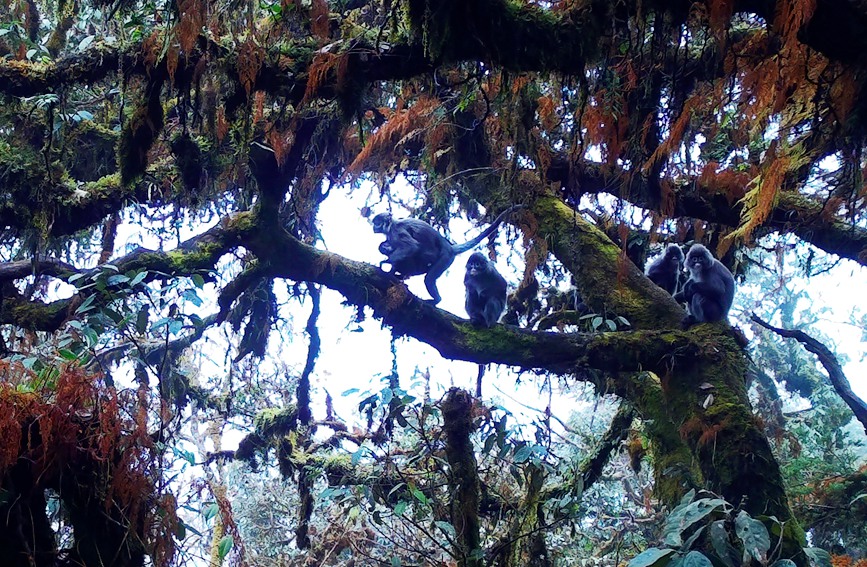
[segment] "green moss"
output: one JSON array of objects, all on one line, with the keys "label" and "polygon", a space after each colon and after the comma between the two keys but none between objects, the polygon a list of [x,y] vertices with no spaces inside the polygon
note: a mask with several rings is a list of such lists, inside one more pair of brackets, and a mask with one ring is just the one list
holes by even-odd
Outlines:
[{"label": "green moss", "polygon": [[290,406],[286,408],[271,408],[263,410],[256,415],[254,419],[254,426],[257,433],[264,438],[268,439],[276,435],[288,433],[294,429],[297,421],[297,412],[295,406]]}]

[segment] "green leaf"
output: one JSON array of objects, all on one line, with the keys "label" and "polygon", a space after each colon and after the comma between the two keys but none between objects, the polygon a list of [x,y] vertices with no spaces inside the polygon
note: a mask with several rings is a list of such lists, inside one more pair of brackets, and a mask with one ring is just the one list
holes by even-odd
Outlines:
[{"label": "green leaf", "polygon": [[435,521],[434,524],[444,532],[451,538],[455,538],[456,534],[455,528],[449,523],[444,521]]},{"label": "green leaf", "polygon": [[95,36],[91,35],[90,35],[86,37],[79,43],[78,48],[79,51],[83,51],[85,50],[91,45],[95,38]]},{"label": "green leaf", "polygon": [[60,357],[66,360],[76,360],[78,357],[78,355],[71,351],[67,349],[59,349],[58,353]]},{"label": "green leaf", "polygon": [[138,333],[143,334],[147,331],[147,327],[149,314],[149,310],[146,305],[138,311],[136,317],[136,321],[135,328]]},{"label": "green leaf", "polygon": [[218,514],[219,508],[216,502],[214,502],[205,510],[203,515],[206,522],[210,521],[214,517]]},{"label": "green leaf", "polygon": [[414,498],[423,504],[427,504],[428,500],[426,496],[418,489],[413,486],[410,491]]},{"label": "green leaf", "polygon": [[134,287],[141,283],[148,275],[148,270],[141,270],[130,280],[129,285],[130,287]]},{"label": "green leaf", "polygon": [[394,567],[401,567],[402,563],[400,557],[398,556],[393,556],[391,559],[391,566]]},{"label": "green leaf", "polygon": [[186,289],[182,295],[184,299],[192,303],[197,306],[201,306],[203,302],[202,300],[194,289]]},{"label": "green leaf", "polygon": [[399,501],[395,506],[393,511],[395,515],[400,516],[402,516],[408,506],[407,502],[405,501]]},{"label": "green leaf", "polygon": [[351,455],[351,464],[353,465],[357,465],[364,453],[365,449],[361,447]]},{"label": "green leaf", "polygon": [[82,304],[77,308],[75,314],[82,314],[91,309],[95,301],[96,297],[95,295],[91,295],[86,298]]},{"label": "green leaf", "polygon": [[709,558],[697,551],[691,551],[683,558],[683,567],[713,567],[713,565]]},{"label": "green leaf", "polygon": [[519,449],[515,452],[514,459],[516,463],[523,463],[527,461],[532,453],[532,448],[528,445],[524,445]]},{"label": "green leaf", "polygon": [[628,567],[643,567],[660,566],[664,564],[663,560],[676,552],[672,549],[667,549],[649,548],[635,557],[628,563]]},{"label": "green leaf", "polygon": [[191,279],[196,288],[202,289],[204,285],[205,281],[202,275],[198,274],[192,274]]},{"label": "green leaf", "polygon": [[770,567],[796,567],[795,562],[789,559],[780,559],[773,563]]},{"label": "green leaf", "polygon": [[382,402],[384,405],[388,405],[391,401],[393,398],[393,392],[391,388],[384,388],[382,391]]},{"label": "green leaf", "polygon": [[740,557],[740,552],[729,542],[729,535],[726,529],[724,520],[719,520],[712,523],[709,531],[711,543],[716,554],[728,567],[737,567],[741,564]]},{"label": "green leaf", "polygon": [[227,535],[222,538],[218,544],[218,556],[221,561],[224,560],[232,548],[233,546],[233,538],[231,535]]},{"label": "green leaf", "polygon": [[823,549],[810,547],[811,548],[802,548],[810,561],[811,565],[818,567],[832,567],[831,557],[829,553]]},{"label": "green leaf", "polygon": [[129,277],[123,274],[116,274],[108,277],[106,281],[108,285],[118,285],[126,283],[129,281]]},{"label": "green leaf", "polygon": [[743,543],[744,547],[744,560],[746,561],[748,555],[760,562],[764,563],[767,552],[770,547],[770,537],[766,528],[760,521],[749,516],[746,512],[741,510],[735,520],[735,524],[736,534]]}]

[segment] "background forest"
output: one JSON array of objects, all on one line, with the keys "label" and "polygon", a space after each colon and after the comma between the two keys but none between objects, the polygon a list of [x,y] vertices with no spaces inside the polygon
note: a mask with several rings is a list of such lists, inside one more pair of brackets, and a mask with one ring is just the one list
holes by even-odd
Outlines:
[{"label": "background forest", "polygon": [[[0,6],[0,564],[9,566],[322,565],[560,566],[565,565],[864,566],[867,559],[867,480],[865,352],[867,272],[867,4],[857,0],[17,0]],[[370,219],[379,212],[425,220],[455,242],[468,241],[511,205],[520,205],[479,249],[496,264],[511,286],[503,324],[477,328],[464,317],[463,254],[441,280],[442,304],[433,306],[419,277],[405,282],[382,270]],[[703,244],[733,272],[738,287],[730,322],[680,328],[685,309],[643,275],[648,262],[668,244]]]}]

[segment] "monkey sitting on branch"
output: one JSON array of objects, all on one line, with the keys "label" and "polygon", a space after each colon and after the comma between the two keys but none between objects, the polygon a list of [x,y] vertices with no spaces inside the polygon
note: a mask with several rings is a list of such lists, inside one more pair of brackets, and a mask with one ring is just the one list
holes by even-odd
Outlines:
[{"label": "monkey sitting on branch", "polygon": [[464,282],[466,290],[465,307],[468,315],[472,323],[477,326],[491,327],[498,321],[506,305],[507,282],[488,259],[479,252],[474,252],[467,261]]},{"label": "monkey sitting on branch", "polygon": [[686,328],[697,323],[726,320],[733,301],[735,284],[731,272],[702,245],[697,244],[692,246],[686,256],[686,266],[690,273],[690,277],[685,283],[680,291],[674,295],[674,300],[686,303],[688,314],[681,324]]},{"label": "monkey sitting on branch", "polygon": [[674,295],[678,290],[684,257],[683,252],[677,244],[669,244],[664,253],[653,261],[648,267],[646,271],[646,276],[658,286],[666,290],[670,295]]}]

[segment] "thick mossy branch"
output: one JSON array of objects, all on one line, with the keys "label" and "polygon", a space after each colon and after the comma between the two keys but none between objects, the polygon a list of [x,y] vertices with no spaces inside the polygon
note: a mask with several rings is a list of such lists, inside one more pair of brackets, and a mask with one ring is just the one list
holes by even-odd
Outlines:
[{"label": "thick mossy branch", "polygon": [[531,5],[505,0],[410,0],[408,4],[410,19],[417,35],[434,60],[445,62],[468,60],[491,61],[507,69],[525,71],[559,70],[569,73],[583,72],[585,61],[596,57],[601,48],[600,41],[605,27],[611,18],[613,5],[609,1],[600,0],[583,3],[579,9],[558,13]]},{"label": "thick mossy branch", "polygon": [[[243,223],[228,223],[225,227],[217,226],[181,244],[177,249],[170,251],[156,251],[140,248],[111,263],[122,273],[134,270],[148,270],[149,274],[143,281],[152,281],[170,275],[188,275],[199,272],[214,270],[221,256],[238,246],[245,230],[251,228]],[[27,300],[11,284],[3,287],[4,300],[0,306],[0,323],[11,323],[26,329],[53,332],[59,329],[64,323],[75,315],[75,310],[85,298],[81,294],[62,300],[46,303],[36,300]],[[66,278],[74,273],[83,273],[61,263],[48,260],[42,263],[50,273]],[[6,282],[30,275],[22,270],[20,263],[16,263],[6,270]],[[85,274],[94,274],[97,270],[91,270]],[[2,279],[4,270],[0,270],[0,279]]]},{"label": "thick mossy branch", "polygon": [[684,315],[683,311],[666,292],[651,282],[629,259],[622,256],[619,248],[602,232],[557,198],[553,197],[542,197],[533,205],[532,210],[539,222],[539,235],[547,241],[557,259],[573,274],[582,300],[595,311],[613,313],[625,317],[635,329],[646,329],[676,327]]},{"label": "thick mossy branch", "polygon": [[[784,233],[791,233],[823,250],[867,265],[867,230],[829,214],[824,209],[826,203],[803,196],[791,190],[779,193],[779,199],[762,228],[762,231],[774,230]],[[641,176],[590,162],[571,163],[561,155],[547,171],[549,181],[560,183],[567,191],[567,197],[577,198],[586,193],[609,193],[640,207],[662,213],[660,197],[662,190],[658,178]],[[743,204],[708,186],[695,177],[678,184],[670,195],[669,213],[676,217],[690,217],[733,227],[739,226],[743,212]],[[628,179],[629,183],[624,186],[623,179]]]},{"label": "thick mossy branch", "polygon": [[64,85],[90,84],[118,70],[121,61],[142,70],[141,64],[142,58],[130,55],[141,50],[141,44],[129,47],[124,51],[101,42],[95,42],[86,51],[65,58],[55,63],[36,63],[6,59],[0,60],[0,93],[23,97],[56,91]]}]

